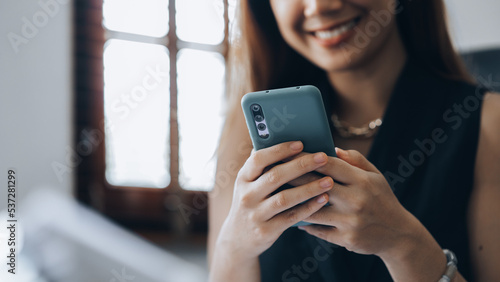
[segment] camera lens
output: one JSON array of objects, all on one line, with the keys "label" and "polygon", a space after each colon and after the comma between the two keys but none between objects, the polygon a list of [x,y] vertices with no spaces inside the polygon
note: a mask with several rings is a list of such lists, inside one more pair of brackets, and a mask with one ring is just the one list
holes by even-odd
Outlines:
[{"label": "camera lens", "polygon": [[263,116],[261,115],[255,115],[255,121],[260,122],[263,120]]},{"label": "camera lens", "polygon": [[255,104],[253,105],[252,106],[252,110],[256,112],[260,110],[260,106],[256,104]]},{"label": "camera lens", "polygon": [[257,128],[261,131],[265,130],[266,129],[266,125],[263,123],[259,123],[261,124],[258,124]]}]

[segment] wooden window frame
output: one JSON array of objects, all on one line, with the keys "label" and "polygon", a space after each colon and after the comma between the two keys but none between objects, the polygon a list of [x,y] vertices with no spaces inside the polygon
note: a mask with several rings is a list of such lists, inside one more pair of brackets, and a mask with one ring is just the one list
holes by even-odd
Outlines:
[{"label": "wooden window frame", "polygon": [[183,47],[209,51],[217,51],[227,58],[229,26],[228,9],[228,0],[223,0],[224,8],[224,39],[222,43],[213,46],[181,41],[175,33],[175,0],[169,0],[169,31],[165,38],[166,46],[169,50],[170,66],[170,169],[171,181],[166,189],[157,189],[137,187],[119,187],[108,184],[105,177],[104,101],[103,54],[105,42],[113,36],[107,33],[102,24],[102,17],[103,0],[74,0],[74,60],[75,122],[74,145],[87,148],[76,155],[76,196],[78,200],[128,228],[137,229],[170,230],[182,233],[205,233],[207,229],[207,213],[208,197],[207,192],[184,190],[178,183],[179,163],[177,109],[177,54]]}]

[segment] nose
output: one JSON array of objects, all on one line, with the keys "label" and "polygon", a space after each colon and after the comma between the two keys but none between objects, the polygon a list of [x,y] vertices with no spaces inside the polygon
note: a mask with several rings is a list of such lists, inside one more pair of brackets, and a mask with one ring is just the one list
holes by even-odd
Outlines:
[{"label": "nose", "polygon": [[344,0],[304,0],[305,2],[304,15],[306,17],[335,11],[341,9],[344,4]]}]

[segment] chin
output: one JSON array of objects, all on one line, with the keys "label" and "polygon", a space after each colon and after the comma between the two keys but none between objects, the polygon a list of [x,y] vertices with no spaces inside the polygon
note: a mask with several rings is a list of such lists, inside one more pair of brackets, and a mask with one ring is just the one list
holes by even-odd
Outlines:
[{"label": "chin", "polygon": [[329,54],[326,54],[312,58],[309,58],[309,61],[313,62],[317,66],[327,72],[339,72],[353,70],[363,65],[363,62],[368,60],[368,50],[364,50],[364,52],[355,54],[348,55],[345,51],[339,49],[334,52],[329,52]]}]

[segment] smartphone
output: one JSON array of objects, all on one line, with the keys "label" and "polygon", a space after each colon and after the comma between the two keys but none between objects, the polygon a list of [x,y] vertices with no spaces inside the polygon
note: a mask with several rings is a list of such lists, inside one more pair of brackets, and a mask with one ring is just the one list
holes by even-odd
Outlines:
[{"label": "smartphone", "polygon": [[[334,144],[320,91],[314,86],[307,85],[247,93],[242,98],[241,103],[244,114],[254,149],[258,150],[272,146],[280,143],[301,140],[304,147],[303,151],[309,153],[324,152],[329,156],[336,157]],[[277,192],[290,187],[288,184],[287,187],[281,187]],[[300,222],[295,226],[308,224],[310,223]]]},{"label": "smartphone", "polygon": [[258,150],[272,146],[279,143],[299,140],[303,142],[305,152],[313,153],[320,152],[325,152],[328,156],[336,157],[335,148],[323,102],[319,89],[314,86],[307,85],[301,86],[261,91],[248,93],[243,96],[241,103],[254,149]]}]

